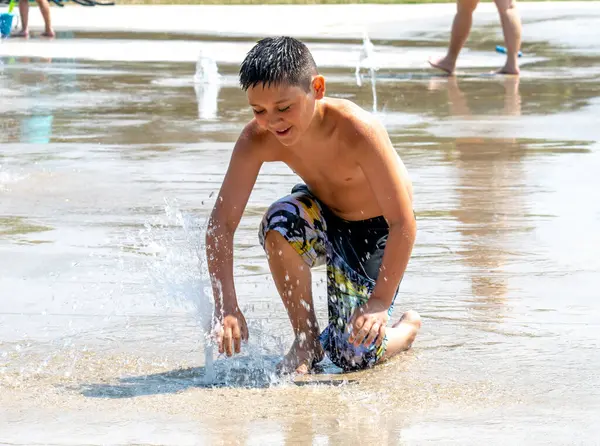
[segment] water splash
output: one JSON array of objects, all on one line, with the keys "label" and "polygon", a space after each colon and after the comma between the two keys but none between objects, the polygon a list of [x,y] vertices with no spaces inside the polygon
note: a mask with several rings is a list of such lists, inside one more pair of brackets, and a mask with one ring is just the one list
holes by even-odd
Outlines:
[{"label": "water splash", "polygon": [[[16,183],[28,177],[24,174],[18,174],[4,169],[2,165],[0,165],[0,192],[10,191],[10,185]],[[0,124],[0,130],[2,127]]]},{"label": "water splash", "polygon": [[376,76],[375,73],[379,68],[376,61],[375,45],[371,41],[366,31],[363,31],[363,44],[356,67],[355,75],[357,86],[362,86],[362,81],[361,68],[367,68],[370,74],[373,99],[373,112],[377,112]]},{"label": "water splash", "polygon": [[146,223],[138,237],[145,253],[150,255],[147,265],[152,282],[152,291],[164,294],[166,299],[184,307],[190,306],[196,318],[204,344],[204,375],[200,378],[204,385],[227,386],[264,387],[279,382],[274,373],[275,364],[281,357],[283,346],[280,339],[272,335],[265,326],[267,320],[248,321],[253,343],[243,343],[242,353],[228,359],[223,355],[215,356],[216,347],[212,336],[214,303],[207,271],[204,240],[206,225],[193,215],[185,214],[179,209],[176,201],[165,201],[163,218]]},{"label": "water splash", "polygon": [[194,88],[198,104],[198,115],[200,120],[213,120],[217,118],[218,112],[218,97],[221,86],[221,76],[218,71],[218,66],[215,59],[201,52],[196,65],[196,69],[194,77]]},{"label": "water splash", "polygon": [[166,221],[150,223],[148,221],[138,235],[147,254],[151,254],[148,270],[155,290],[163,293],[170,299],[183,306],[192,306],[204,343],[206,379],[210,380],[214,379],[213,354],[213,345],[211,341],[213,303],[208,281],[205,273],[206,269],[201,236],[203,232],[203,226],[198,219],[191,215],[182,213],[178,208],[177,203],[166,201],[164,209]]}]

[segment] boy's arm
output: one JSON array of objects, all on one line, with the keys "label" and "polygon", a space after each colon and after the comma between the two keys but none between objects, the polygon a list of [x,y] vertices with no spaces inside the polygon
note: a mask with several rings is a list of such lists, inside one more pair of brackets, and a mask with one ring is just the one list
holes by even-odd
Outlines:
[{"label": "boy's arm", "polygon": [[229,165],[209,220],[206,235],[206,245],[207,263],[213,291],[215,306],[215,315],[221,323],[223,331],[219,335],[219,349],[222,353],[224,349],[230,356],[232,350],[231,341],[233,341],[235,351],[239,352],[241,339],[247,339],[247,330],[245,322],[238,306],[233,277],[233,246],[234,234],[238,226],[259,172],[263,162],[255,149],[253,130],[251,124],[244,129],[234,148]]},{"label": "boy's arm", "polygon": [[[374,335],[365,340],[371,341],[376,333],[369,332],[376,331],[383,335],[387,318],[387,313],[408,264],[416,236],[416,225],[406,172],[383,126],[372,118],[367,121],[358,123],[354,133],[358,137],[354,139],[358,162],[371,187],[389,227],[389,233],[377,281],[369,300],[365,316],[359,319],[358,313],[353,320],[354,326],[353,330],[359,345],[361,339],[368,334]],[[354,330],[360,330],[360,334]]]}]

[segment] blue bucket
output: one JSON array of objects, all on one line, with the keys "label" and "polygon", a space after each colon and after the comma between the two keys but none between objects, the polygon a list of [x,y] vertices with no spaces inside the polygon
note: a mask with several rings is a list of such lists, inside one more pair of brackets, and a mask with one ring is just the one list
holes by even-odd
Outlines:
[{"label": "blue bucket", "polygon": [[3,37],[8,37],[11,33],[14,15],[15,14],[9,13],[0,13],[0,35]]}]

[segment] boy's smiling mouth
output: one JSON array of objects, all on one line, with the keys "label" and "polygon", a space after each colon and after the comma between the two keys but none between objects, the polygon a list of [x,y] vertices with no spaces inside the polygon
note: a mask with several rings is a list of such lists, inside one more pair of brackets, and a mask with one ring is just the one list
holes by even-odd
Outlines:
[{"label": "boy's smiling mouth", "polygon": [[279,136],[286,136],[288,134],[292,127],[290,126],[283,130],[275,130],[276,135]]}]

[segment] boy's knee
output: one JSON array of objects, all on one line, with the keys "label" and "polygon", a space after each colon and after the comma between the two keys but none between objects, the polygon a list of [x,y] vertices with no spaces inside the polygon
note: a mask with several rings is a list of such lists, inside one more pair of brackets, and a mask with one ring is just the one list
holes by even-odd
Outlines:
[{"label": "boy's knee", "polygon": [[516,2],[513,0],[496,0],[495,3],[499,14],[505,14],[510,11],[515,9],[516,7]]},{"label": "boy's knee", "polygon": [[[263,217],[259,230],[259,240],[263,248],[267,249],[267,237],[272,233],[276,233],[283,238],[285,233],[286,233],[291,229],[298,217],[289,206],[289,203],[285,203],[280,201],[277,201],[269,206]],[[273,234],[270,237],[272,244],[273,240]]]},{"label": "boy's knee", "polygon": [[457,7],[458,11],[461,12],[471,13],[474,12],[479,2],[479,0],[458,0]]},{"label": "boy's knee", "polygon": [[277,230],[268,230],[265,236],[263,247],[270,262],[272,259],[283,262],[288,266],[292,264],[286,263],[292,261],[295,265],[297,261],[304,265],[308,265],[309,268],[313,266],[315,262],[313,254],[309,251],[299,249],[297,244],[290,240],[280,232]]},{"label": "boy's knee", "polygon": [[279,250],[281,246],[283,246],[289,243],[283,235],[279,231],[271,229],[267,231],[264,237],[263,247],[267,253],[271,253],[275,250]]}]

